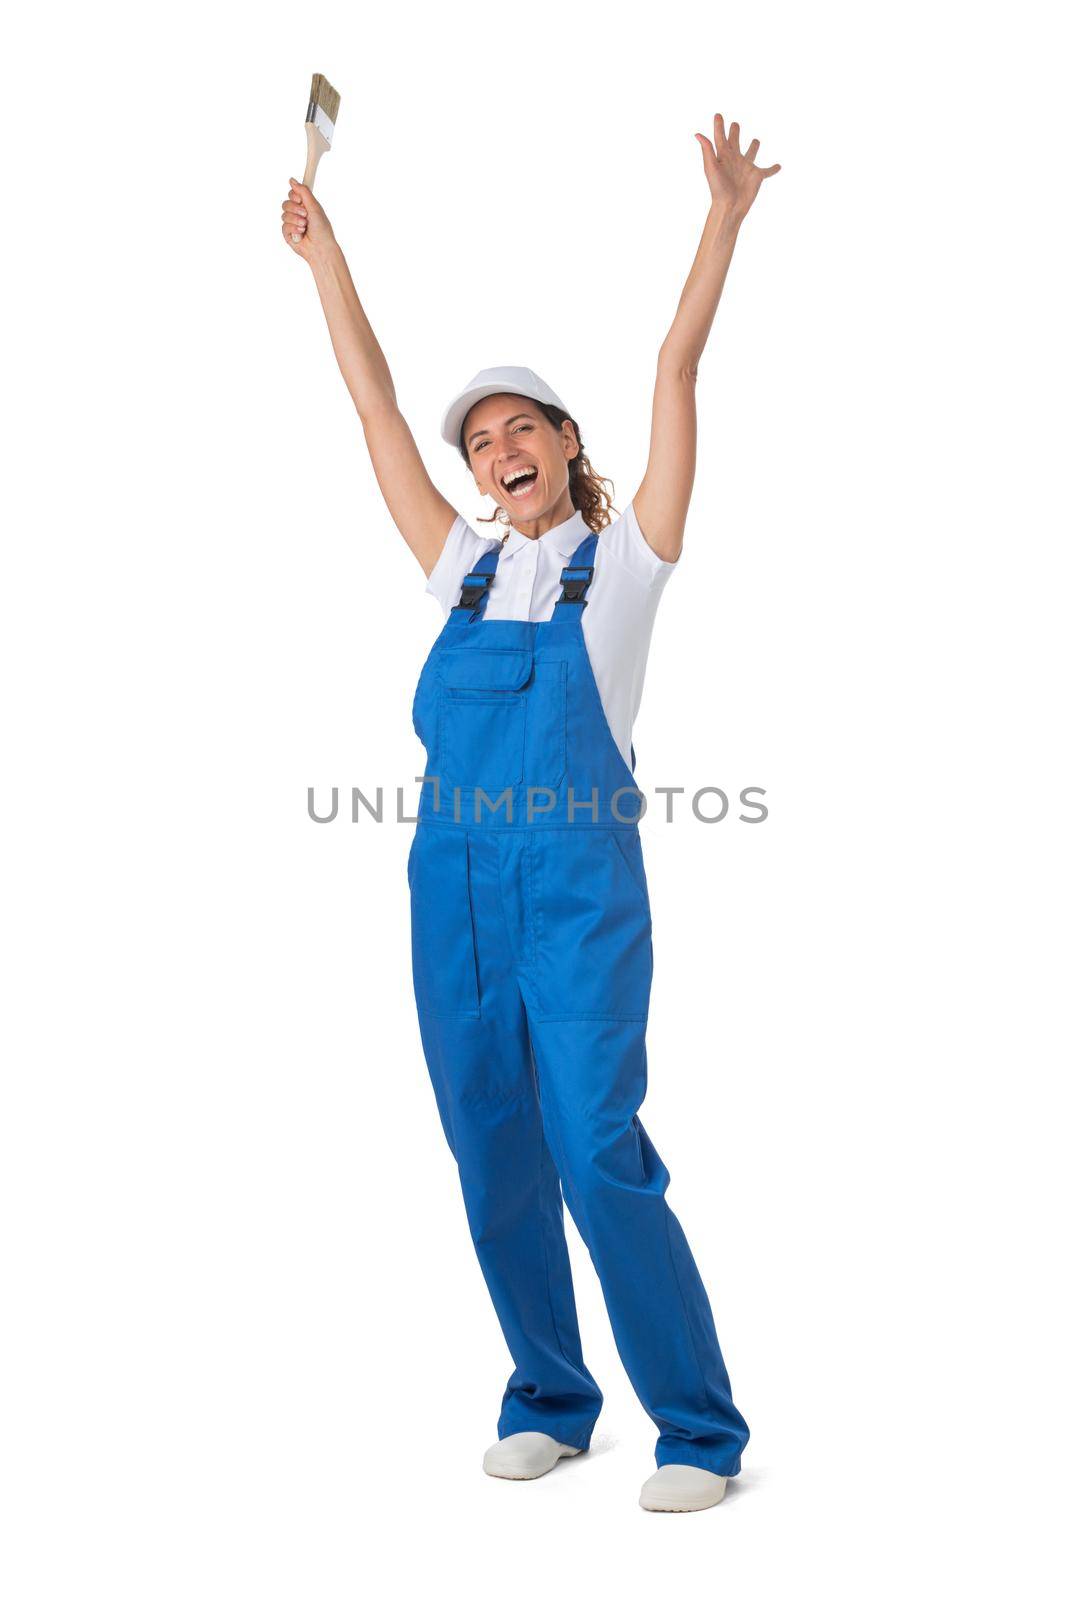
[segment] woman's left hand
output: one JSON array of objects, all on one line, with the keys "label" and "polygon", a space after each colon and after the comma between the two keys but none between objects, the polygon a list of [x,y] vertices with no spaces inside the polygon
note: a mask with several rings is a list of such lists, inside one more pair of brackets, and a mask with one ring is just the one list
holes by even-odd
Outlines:
[{"label": "woman's left hand", "polygon": [[714,143],[702,133],[695,134],[702,146],[704,168],[715,207],[727,207],[743,217],[752,205],[764,179],[778,172],[781,164],[764,168],[756,166],[754,158],[759,148],[759,139],[753,139],[743,155],[740,146],[740,129],[736,122],[732,123],[727,137],[723,116],[714,114]]}]

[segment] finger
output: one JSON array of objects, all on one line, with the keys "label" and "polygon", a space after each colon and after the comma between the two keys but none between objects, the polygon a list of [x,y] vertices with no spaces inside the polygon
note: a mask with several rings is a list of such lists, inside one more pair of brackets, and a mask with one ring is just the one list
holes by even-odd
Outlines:
[{"label": "finger", "polygon": [[283,215],[290,215],[297,217],[307,218],[307,212],[303,207],[287,201],[282,206]]},{"label": "finger", "polygon": [[733,122],[730,126],[728,142],[735,148],[739,150],[739,136],[740,132],[738,122]]},{"label": "finger", "polygon": [[292,190],[295,191],[294,198],[298,199],[301,203],[307,204],[309,200],[313,198],[310,190],[303,184],[292,178],[291,177],[290,182]]},{"label": "finger", "polygon": [[726,142],[726,136],[724,120],[720,113],[716,113],[713,121],[714,137],[716,153],[720,154]]},{"label": "finger", "polygon": [[761,168],[757,167],[756,170],[760,173],[762,177],[770,176],[775,174],[781,170],[781,164],[779,163],[767,168]]},{"label": "finger", "polygon": [[715,153],[711,142],[706,135],[697,132],[695,136],[700,143],[703,156],[707,159],[715,160]]},{"label": "finger", "polygon": [[757,139],[753,139],[744,154],[744,160],[752,161],[759,148],[760,141]]}]

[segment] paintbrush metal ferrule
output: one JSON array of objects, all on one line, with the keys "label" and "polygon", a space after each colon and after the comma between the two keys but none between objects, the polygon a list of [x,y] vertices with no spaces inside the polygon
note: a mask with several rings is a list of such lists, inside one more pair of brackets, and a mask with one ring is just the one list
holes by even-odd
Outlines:
[{"label": "paintbrush metal ferrule", "polygon": [[317,127],[328,145],[332,145],[332,141],[335,129],[334,123],[326,114],[322,107],[316,100],[312,99],[309,103],[307,114],[305,120],[306,124],[311,124]]}]

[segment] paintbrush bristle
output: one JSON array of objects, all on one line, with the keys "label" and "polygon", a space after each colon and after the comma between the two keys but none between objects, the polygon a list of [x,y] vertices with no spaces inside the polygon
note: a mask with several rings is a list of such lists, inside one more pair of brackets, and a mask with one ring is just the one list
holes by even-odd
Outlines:
[{"label": "paintbrush bristle", "polygon": [[340,94],[330,84],[323,74],[315,73],[312,79],[310,99],[310,105],[320,107],[324,115],[332,125],[336,122],[340,101]]}]

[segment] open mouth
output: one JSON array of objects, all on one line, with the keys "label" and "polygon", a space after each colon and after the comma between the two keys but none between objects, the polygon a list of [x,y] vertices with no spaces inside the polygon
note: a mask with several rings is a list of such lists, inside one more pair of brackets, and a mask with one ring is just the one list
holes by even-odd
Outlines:
[{"label": "open mouth", "polygon": [[531,493],[539,474],[537,467],[529,467],[518,469],[514,475],[509,474],[503,486],[511,498],[522,499]]}]

